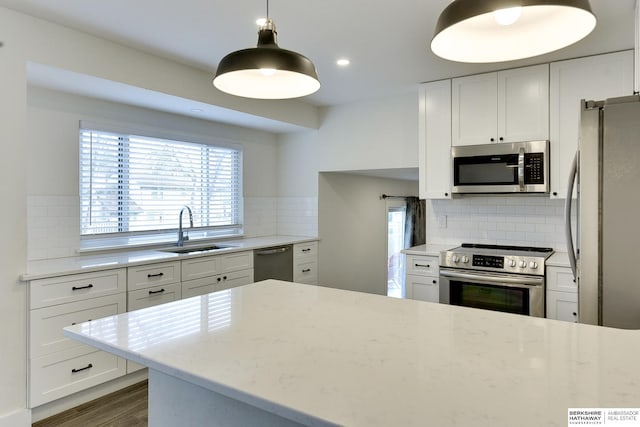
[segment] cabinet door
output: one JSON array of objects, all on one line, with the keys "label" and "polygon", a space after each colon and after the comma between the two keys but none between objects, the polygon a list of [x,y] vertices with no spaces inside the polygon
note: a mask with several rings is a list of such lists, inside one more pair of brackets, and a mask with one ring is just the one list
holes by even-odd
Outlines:
[{"label": "cabinet door", "polygon": [[498,121],[498,142],[516,142],[532,140],[549,140],[549,68],[548,64],[540,65],[498,72],[498,111],[497,115]]},{"label": "cabinet door", "polygon": [[551,197],[565,199],[569,170],[578,145],[581,100],[601,100],[612,97],[631,95],[633,91],[633,51],[628,51],[551,63],[550,68],[550,120],[551,168],[550,173]]},{"label": "cabinet door", "polygon": [[419,99],[419,172],[420,176],[419,185],[420,198],[427,199],[451,199],[451,79],[423,84],[420,88]]},{"label": "cabinet door", "polygon": [[578,322],[578,298],[577,293],[569,292],[547,291],[547,318],[572,322]]},{"label": "cabinet door", "polygon": [[421,276],[407,275],[405,285],[406,288],[405,293],[406,298],[431,302],[439,302],[439,278],[435,276]]},{"label": "cabinet door", "polygon": [[216,285],[216,291],[228,289],[249,284],[254,282],[253,269],[244,270],[227,273],[222,276],[222,280]]},{"label": "cabinet door", "polygon": [[487,73],[460,78],[452,79],[452,146],[486,144],[496,142],[497,128],[497,73]]}]

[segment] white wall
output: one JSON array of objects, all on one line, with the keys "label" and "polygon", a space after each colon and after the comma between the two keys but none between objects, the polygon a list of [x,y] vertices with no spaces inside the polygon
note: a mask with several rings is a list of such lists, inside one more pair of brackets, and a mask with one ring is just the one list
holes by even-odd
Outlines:
[{"label": "white wall", "polygon": [[273,134],[97,100],[29,86],[28,91],[27,183],[28,207],[28,260],[34,260],[75,255],[80,243],[79,234],[78,161],[79,152],[78,139],[78,127],[80,119],[101,123],[111,123],[126,128],[154,131],[154,136],[162,136],[204,143],[229,142],[243,144],[243,181],[247,222],[245,232],[251,237],[276,233],[276,140]]},{"label": "white wall", "polygon": [[319,281],[321,285],[342,289],[387,295],[387,201],[379,199],[382,194],[405,196],[418,194],[418,183],[414,182],[339,173],[321,173],[319,179],[319,199],[318,222],[320,242],[319,247]]},{"label": "white wall", "polygon": [[310,197],[317,196],[318,186],[318,172],[327,171],[344,171],[370,169],[418,168],[418,94],[416,90],[393,97],[333,107],[325,109],[321,129],[280,136],[278,160],[279,165],[278,184],[280,195],[286,197]]}]

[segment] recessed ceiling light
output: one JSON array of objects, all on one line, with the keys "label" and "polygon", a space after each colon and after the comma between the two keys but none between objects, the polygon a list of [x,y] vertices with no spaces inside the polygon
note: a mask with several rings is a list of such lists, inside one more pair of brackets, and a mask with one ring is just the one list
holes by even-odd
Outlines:
[{"label": "recessed ceiling light", "polygon": [[345,58],[341,58],[336,61],[336,64],[339,66],[343,66],[341,67],[347,66],[350,64],[350,60]]}]

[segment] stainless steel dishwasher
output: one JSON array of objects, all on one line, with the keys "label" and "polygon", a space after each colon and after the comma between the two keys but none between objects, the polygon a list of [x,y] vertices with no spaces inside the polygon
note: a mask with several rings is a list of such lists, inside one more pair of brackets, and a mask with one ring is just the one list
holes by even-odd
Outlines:
[{"label": "stainless steel dishwasher", "polygon": [[264,248],[254,250],[254,281],[259,281],[267,279],[275,279],[287,281],[293,281],[293,245],[280,246]]}]

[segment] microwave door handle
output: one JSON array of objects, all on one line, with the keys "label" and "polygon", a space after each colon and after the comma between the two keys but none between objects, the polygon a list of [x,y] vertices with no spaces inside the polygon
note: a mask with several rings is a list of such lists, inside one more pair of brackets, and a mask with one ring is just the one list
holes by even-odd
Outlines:
[{"label": "microwave door handle", "polygon": [[525,173],[524,175],[525,167],[525,152],[524,147],[519,148],[518,161],[518,176],[519,188],[521,192],[525,192],[525,178],[524,180]]}]

